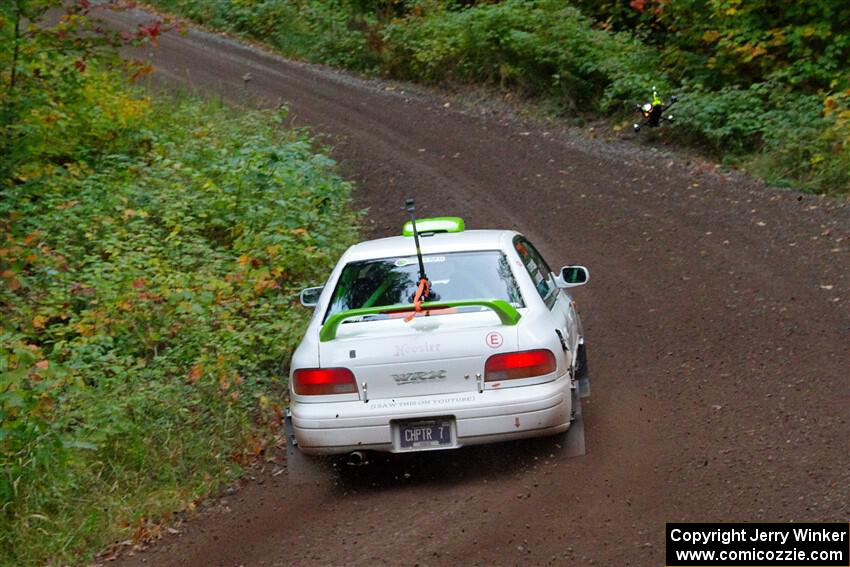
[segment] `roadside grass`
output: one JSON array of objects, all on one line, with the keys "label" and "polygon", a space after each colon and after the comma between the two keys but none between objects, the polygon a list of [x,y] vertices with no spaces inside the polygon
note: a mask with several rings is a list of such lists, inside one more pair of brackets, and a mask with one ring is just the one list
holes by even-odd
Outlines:
[{"label": "roadside grass", "polygon": [[[592,0],[581,0],[574,5],[557,0],[374,2],[270,0],[239,1],[149,0],[154,5],[211,26],[263,40],[288,55],[368,73],[432,84],[484,84],[531,97],[556,114],[575,122],[594,117],[610,117],[616,129],[636,118],[633,105],[647,101],[654,85],[662,95],[679,94],[675,123],[665,126],[658,139],[695,148],[713,158],[747,170],[772,183],[818,193],[850,193],[850,75],[846,66],[850,35],[831,29],[842,8],[835,2],[794,7],[787,15],[765,22],[760,2],[723,11],[723,2],[688,2],[660,3],[657,11],[646,8],[651,2],[633,3],[636,7],[615,7]],[[689,18],[699,21],[699,35],[681,26]],[[701,15],[716,9],[720,11],[704,22]]]},{"label": "roadside grass", "polygon": [[85,564],[95,551],[114,541],[143,539],[151,526],[185,509],[239,475],[245,465],[262,456],[279,433],[288,356],[303,332],[309,313],[297,305],[301,287],[320,283],[340,253],[356,238],[357,217],[350,208],[352,187],[335,174],[333,161],[318,152],[306,133],[282,129],[286,111],[249,111],[185,96],[150,96],[91,64],[79,77],[80,89],[71,97],[29,113],[15,127],[24,145],[0,191],[0,474],[0,565]]}]

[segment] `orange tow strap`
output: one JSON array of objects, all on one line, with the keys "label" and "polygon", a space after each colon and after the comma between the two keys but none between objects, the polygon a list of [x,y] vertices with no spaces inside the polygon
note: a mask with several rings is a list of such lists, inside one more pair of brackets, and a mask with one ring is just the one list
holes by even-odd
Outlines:
[{"label": "orange tow strap", "polygon": [[419,283],[415,294],[413,303],[415,312],[405,318],[405,322],[410,322],[415,317],[415,313],[422,312],[421,306],[423,293],[427,299],[430,294],[430,289],[428,281],[426,278],[422,278]]}]

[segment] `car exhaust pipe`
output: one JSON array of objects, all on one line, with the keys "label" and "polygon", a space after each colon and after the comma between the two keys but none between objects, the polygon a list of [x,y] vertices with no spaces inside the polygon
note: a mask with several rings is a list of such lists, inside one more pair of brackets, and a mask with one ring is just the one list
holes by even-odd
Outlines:
[{"label": "car exhaust pipe", "polygon": [[347,456],[346,464],[350,466],[362,466],[368,463],[366,455],[363,451],[353,451]]}]

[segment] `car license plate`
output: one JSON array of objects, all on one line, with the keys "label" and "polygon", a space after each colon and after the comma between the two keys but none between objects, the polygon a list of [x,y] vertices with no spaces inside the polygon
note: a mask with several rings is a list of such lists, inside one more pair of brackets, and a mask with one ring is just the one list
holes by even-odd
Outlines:
[{"label": "car license plate", "polygon": [[434,420],[409,422],[399,422],[398,427],[400,448],[405,449],[420,449],[448,447],[453,445],[453,422],[449,419],[438,419]]}]

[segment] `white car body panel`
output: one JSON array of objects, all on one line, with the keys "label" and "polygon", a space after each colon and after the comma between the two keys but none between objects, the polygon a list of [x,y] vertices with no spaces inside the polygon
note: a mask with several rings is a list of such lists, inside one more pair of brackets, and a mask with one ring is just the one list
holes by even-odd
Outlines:
[{"label": "white car body panel", "polygon": [[[417,317],[408,322],[401,318],[345,323],[339,326],[336,338],[325,342],[318,340],[323,320],[344,265],[352,262],[402,256],[415,257],[414,238],[399,236],[360,243],[347,249],[327,281],[303,340],[293,355],[290,374],[291,418],[298,447],[304,454],[340,454],[363,449],[396,452],[411,450],[400,447],[398,421],[447,417],[454,429],[452,447],[560,433],[569,428],[572,404],[574,354],[582,340],[580,322],[569,295],[558,289],[556,299],[546,306],[514,246],[515,231],[481,230],[420,237],[424,256],[454,252],[501,251],[507,259],[526,306],[518,308],[521,318],[516,325],[503,325],[496,314],[488,310]],[[493,354],[546,348],[555,355],[557,370],[544,376],[487,383],[483,379],[486,360]],[[357,393],[328,395],[297,395],[292,388],[292,373],[299,368],[322,368],[343,367],[352,370],[357,381]]]},{"label": "white car body panel", "polygon": [[[320,343],[320,359],[325,367],[345,366],[355,372],[362,398],[363,384],[367,384],[367,393],[370,398],[389,398],[471,391],[478,390],[476,374],[482,374],[487,357],[495,352],[517,351],[517,327],[501,327],[499,317],[491,311],[414,318],[410,323],[400,319],[345,324],[341,326],[336,340]],[[487,335],[497,331],[504,341],[501,347],[484,349]],[[427,382],[428,373],[444,373],[439,377]]]}]

